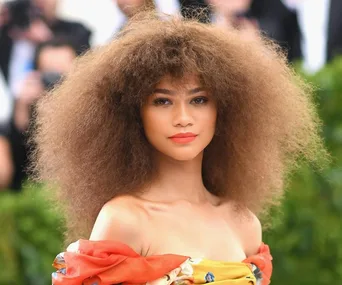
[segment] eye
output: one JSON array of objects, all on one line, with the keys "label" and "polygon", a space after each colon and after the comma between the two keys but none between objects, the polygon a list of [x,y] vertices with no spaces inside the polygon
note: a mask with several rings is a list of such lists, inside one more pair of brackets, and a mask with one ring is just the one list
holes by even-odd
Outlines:
[{"label": "eye", "polygon": [[191,100],[191,103],[193,103],[197,105],[199,105],[204,104],[208,102],[208,98],[207,97],[203,97],[204,96],[200,97],[197,97]]},{"label": "eye", "polygon": [[165,98],[158,98],[153,100],[153,105],[159,106],[166,105],[171,105],[172,103],[169,99]]}]

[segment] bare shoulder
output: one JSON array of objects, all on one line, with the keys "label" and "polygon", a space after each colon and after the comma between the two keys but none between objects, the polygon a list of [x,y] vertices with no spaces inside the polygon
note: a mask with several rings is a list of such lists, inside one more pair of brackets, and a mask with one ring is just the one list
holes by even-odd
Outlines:
[{"label": "bare shoulder", "polygon": [[232,206],[232,210],[235,213],[231,216],[234,216],[234,226],[238,235],[240,239],[246,255],[249,256],[256,254],[258,251],[262,242],[262,226],[259,219],[253,212],[246,208],[241,207],[237,207],[234,203]]},{"label": "bare shoulder", "polygon": [[243,223],[241,224],[245,227],[240,232],[246,255],[249,256],[253,255],[258,253],[260,246],[262,242],[262,227],[260,221],[256,215],[249,210],[247,209],[246,208],[245,212],[242,217]]},{"label": "bare shoulder", "polygon": [[115,198],[103,206],[96,220],[89,240],[113,240],[122,242],[134,249],[137,253],[141,253],[143,251],[144,237],[144,231],[145,217],[143,209],[139,204],[135,198],[127,196]]}]

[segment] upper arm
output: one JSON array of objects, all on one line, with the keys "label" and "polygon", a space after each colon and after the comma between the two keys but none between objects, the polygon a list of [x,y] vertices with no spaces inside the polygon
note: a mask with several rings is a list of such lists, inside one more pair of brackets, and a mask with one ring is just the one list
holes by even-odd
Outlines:
[{"label": "upper arm", "polygon": [[139,255],[142,251],[142,232],[141,219],[137,209],[123,205],[119,203],[113,203],[109,202],[102,208],[97,218],[92,231],[90,238],[90,240],[113,240],[118,241],[124,243],[134,249]]},{"label": "upper arm", "polygon": [[245,250],[247,257],[258,253],[260,247],[262,243],[262,227],[260,222],[256,215],[248,210],[246,221],[244,225],[245,230],[242,232],[242,236]]}]

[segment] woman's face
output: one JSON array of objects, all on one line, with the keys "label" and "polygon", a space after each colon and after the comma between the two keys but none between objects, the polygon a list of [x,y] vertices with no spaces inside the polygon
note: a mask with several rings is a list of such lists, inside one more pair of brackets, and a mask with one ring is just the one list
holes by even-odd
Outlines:
[{"label": "woman's face", "polygon": [[214,135],[215,131],[217,113],[215,101],[208,92],[204,89],[197,76],[189,76],[181,83],[174,80],[169,76],[165,76],[156,86],[154,92],[147,99],[141,110],[141,115],[145,134],[149,142],[159,152],[176,160],[182,161],[191,160],[198,156],[211,141]]}]

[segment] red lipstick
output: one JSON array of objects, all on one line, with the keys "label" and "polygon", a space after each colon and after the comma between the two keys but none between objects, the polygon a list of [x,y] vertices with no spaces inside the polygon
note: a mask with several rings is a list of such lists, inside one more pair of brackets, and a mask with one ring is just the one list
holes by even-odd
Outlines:
[{"label": "red lipstick", "polygon": [[171,139],[173,142],[178,143],[189,143],[195,140],[197,136],[197,135],[190,132],[186,132],[188,133],[179,133],[174,135],[168,138]]}]

